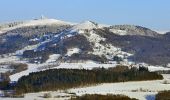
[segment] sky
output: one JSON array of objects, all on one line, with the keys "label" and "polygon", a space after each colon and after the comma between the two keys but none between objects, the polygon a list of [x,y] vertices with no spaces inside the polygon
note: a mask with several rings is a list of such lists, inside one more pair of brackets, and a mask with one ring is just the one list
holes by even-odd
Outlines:
[{"label": "sky", "polygon": [[127,24],[138,25],[146,27],[157,30],[165,31],[170,30],[170,0],[1,0],[0,3],[0,23],[1,23],[19,20],[26,20],[38,18],[42,15],[47,16],[45,17],[52,18],[73,22],[80,22],[88,20],[94,21],[98,23],[113,25],[118,24]]}]

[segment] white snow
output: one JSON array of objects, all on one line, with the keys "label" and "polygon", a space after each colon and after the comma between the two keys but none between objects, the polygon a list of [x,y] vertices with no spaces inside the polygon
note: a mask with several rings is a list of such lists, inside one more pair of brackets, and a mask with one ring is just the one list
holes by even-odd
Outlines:
[{"label": "white snow", "polygon": [[170,31],[167,30],[154,30],[158,33],[161,34],[165,34]]},{"label": "white snow", "polygon": [[72,54],[79,53],[81,50],[78,48],[70,48],[72,49],[68,49],[68,51],[66,55],[71,56]]},{"label": "white snow", "polygon": [[157,65],[153,66],[154,65],[149,65],[145,63],[140,63],[134,64],[134,63],[132,64],[136,67],[142,66],[147,67],[150,72],[161,71],[168,71],[169,70],[170,72],[170,67],[165,67]]},{"label": "white snow", "polygon": [[37,48],[39,45],[40,47],[40,42],[39,44],[33,45],[29,45],[25,47],[20,50],[18,50],[14,53],[17,55],[22,55],[24,51],[29,50],[33,50]]},{"label": "white snow", "polygon": [[118,35],[127,35],[127,32],[124,30],[111,29],[110,28],[110,32],[112,32]]},{"label": "white snow", "polygon": [[40,39],[37,38],[33,38],[35,39],[31,39],[28,41],[38,41]]},{"label": "white snow", "polygon": [[45,62],[48,63],[52,63],[57,61],[61,55],[59,54],[53,54],[49,56],[49,59]]},{"label": "white snow", "polygon": [[169,64],[168,62],[167,67],[170,68],[170,63]]},{"label": "white snow", "polygon": [[13,27],[8,28],[4,28],[0,30],[0,33],[3,33],[10,30],[23,27],[32,26],[34,26],[41,25],[39,26],[44,25],[73,25],[73,23],[63,21],[54,19],[39,19],[35,20],[32,20],[26,21],[22,24],[17,25]]},{"label": "white snow", "polygon": [[[38,65],[34,64],[29,64],[28,67],[28,69],[24,71],[14,74],[9,76],[11,81],[19,81],[17,80],[23,76],[29,75],[29,73],[34,72],[36,72],[38,67]],[[36,67],[37,67],[37,68],[36,69]]]},{"label": "white snow", "polygon": [[92,22],[90,21],[87,21],[83,22],[74,26],[72,29],[75,30],[83,30],[88,29],[89,30],[98,28],[98,26]]},{"label": "white snow", "polygon": [[[85,87],[81,88],[70,89],[69,91],[73,93],[76,93],[77,95],[90,94],[121,94],[126,95],[132,98],[135,98],[141,100],[148,100],[147,98],[148,95],[148,99],[149,97],[149,96],[153,98],[149,100],[154,100],[154,95],[158,93],[159,91],[170,90],[170,84],[162,84],[163,80],[155,80],[153,81],[146,81],[130,82],[113,83],[107,83],[94,86]],[[167,75],[163,75],[165,79],[170,80],[170,76],[168,73]]]},{"label": "white snow", "polygon": [[32,26],[43,25],[53,25],[51,24],[60,25],[68,25],[72,23],[68,22],[65,22],[60,20],[52,19],[39,19],[37,20],[31,20],[17,26],[18,27]]},{"label": "white snow", "polygon": [[111,26],[112,25],[102,24],[98,24],[98,28],[102,28]]},{"label": "white snow", "polygon": [[0,65],[0,73],[12,72],[14,69],[11,69],[8,64],[3,64],[5,65]]},{"label": "white snow", "polygon": [[0,59],[0,63],[9,62],[22,63],[27,63],[24,61],[20,60],[20,58],[16,56],[13,56],[16,54],[8,54],[6,55],[2,55],[5,57],[1,58]]},{"label": "white snow", "polygon": [[170,70],[170,68],[166,67],[158,66],[148,66],[149,71],[153,72],[156,71],[157,71]]},{"label": "white snow", "polygon": [[62,63],[58,66],[53,68],[60,69],[58,68],[72,69],[90,69],[90,70],[94,68],[107,68],[114,67],[117,65],[115,64],[100,64],[90,61],[91,62],[77,63]]}]

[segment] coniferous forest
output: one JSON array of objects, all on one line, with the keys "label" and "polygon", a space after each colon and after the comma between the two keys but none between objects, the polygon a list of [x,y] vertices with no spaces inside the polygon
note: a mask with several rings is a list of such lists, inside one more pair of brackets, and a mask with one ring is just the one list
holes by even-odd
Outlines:
[{"label": "coniferous forest", "polygon": [[16,93],[19,94],[31,92],[48,91],[63,89],[65,89],[82,86],[92,85],[102,83],[124,82],[129,81],[137,81],[148,80],[163,79],[162,75],[160,75],[154,72],[149,72],[148,69],[142,67],[138,69],[137,68],[133,68],[129,69],[128,67],[124,66],[116,66],[118,67],[106,69],[102,68],[97,68],[92,70],[80,69],[52,69],[40,72],[31,73],[31,74],[27,76],[22,76],[24,77],[20,78],[16,86],[15,87]]}]

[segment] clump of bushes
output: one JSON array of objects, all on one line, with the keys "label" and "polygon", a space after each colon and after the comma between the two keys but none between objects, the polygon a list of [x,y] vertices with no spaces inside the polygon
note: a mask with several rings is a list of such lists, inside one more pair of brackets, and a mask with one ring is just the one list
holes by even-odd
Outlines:
[{"label": "clump of bushes", "polygon": [[156,96],[156,100],[170,100],[170,91],[161,91],[163,92],[159,92]]},{"label": "clump of bushes", "polygon": [[163,80],[163,84],[170,84],[170,81],[168,80]]},{"label": "clump of bushes", "polygon": [[27,64],[19,63],[12,63],[10,66],[10,68],[15,69],[11,74],[14,74],[22,71],[27,70],[28,66]]},{"label": "clump of bushes", "polygon": [[105,95],[93,94],[91,95],[87,94],[79,97],[69,99],[72,100],[136,100],[138,99],[130,98],[128,96],[120,95],[110,95],[112,94]]},{"label": "clump of bushes", "polygon": [[45,93],[43,97],[46,98],[51,98],[53,96],[49,93]]},{"label": "clump of bushes", "polygon": [[9,88],[9,81],[7,80],[3,81],[0,81],[0,90],[4,90]]}]

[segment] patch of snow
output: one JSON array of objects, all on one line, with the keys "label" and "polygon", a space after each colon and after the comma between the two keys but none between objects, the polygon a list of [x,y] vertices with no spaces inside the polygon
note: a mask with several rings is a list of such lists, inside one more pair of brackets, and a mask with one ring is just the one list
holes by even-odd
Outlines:
[{"label": "patch of snow", "polygon": [[21,24],[22,28],[24,26],[30,26],[43,25],[50,25],[54,24],[59,25],[68,25],[72,23],[61,21],[62,20],[50,19],[40,19],[38,20],[33,20],[26,22],[28,23]]},{"label": "patch of snow", "polygon": [[1,34],[4,32],[0,31],[0,35]]},{"label": "patch of snow", "polygon": [[72,49],[68,49],[68,51],[66,55],[71,56],[73,54],[81,52],[82,51],[78,48],[70,48]]},{"label": "patch of snow", "polygon": [[149,65],[145,63],[139,63],[135,64],[133,61],[132,66],[135,67],[139,68],[139,66],[142,66],[148,68],[148,69],[150,72],[161,71],[169,71],[170,69],[169,67],[158,66],[157,64],[157,66]]},{"label": "patch of snow", "polygon": [[158,66],[148,66],[149,71],[153,72],[156,71],[161,71],[166,70],[164,71],[168,70],[166,71],[170,70],[170,68],[166,67]]},{"label": "patch of snow", "polygon": [[100,64],[93,62],[85,62],[83,63],[62,63],[58,66],[53,68],[54,70],[55,68],[58,69],[62,68],[67,69],[89,69],[90,70],[94,68],[105,68],[116,67],[117,64]]},{"label": "patch of snow", "polygon": [[61,55],[59,54],[53,54],[49,56],[49,59],[45,62],[48,63],[52,63],[57,61]]},{"label": "patch of snow", "polygon": [[102,28],[112,26],[110,25],[102,24],[98,24],[98,28]]},{"label": "patch of snow", "polygon": [[17,55],[22,55],[24,51],[28,50],[32,50],[37,48],[40,44],[35,44],[37,45],[29,45],[20,50],[18,50],[14,53]]},{"label": "patch of snow", "polygon": [[50,19],[37,19],[39,20],[35,20],[25,21],[24,23],[17,25],[13,27],[8,28],[4,28],[0,30],[1,32],[0,33],[4,33],[4,32],[18,28],[30,26],[45,25],[75,25],[73,23],[61,21],[62,20]]},{"label": "patch of snow", "polygon": [[5,57],[1,58],[0,59],[0,63],[9,62],[21,63],[25,63],[26,62],[19,60],[21,59],[16,56],[13,56],[16,54],[14,53],[15,54],[3,55]]},{"label": "patch of snow", "polygon": [[98,26],[92,22],[90,21],[86,21],[84,22],[76,25],[71,29],[76,30],[85,30],[85,29],[89,30],[98,28]]},{"label": "patch of snow", "polygon": [[167,67],[170,68],[170,63],[169,64],[168,62]]},{"label": "patch of snow", "polygon": [[3,64],[5,65],[0,65],[0,73],[12,72],[14,69],[11,69],[8,64]]},{"label": "patch of snow", "polygon": [[155,30],[157,33],[161,34],[165,34],[170,31],[167,31]]},{"label": "patch of snow", "polygon": [[127,35],[127,32],[124,30],[111,29],[110,28],[110,32],[112,32],[118,35]]},{"label": "patch of snow", "polygon": [[38,41],[40,39],[37,38],[33,38],[35,39],[31,39],[28,41]]}]

